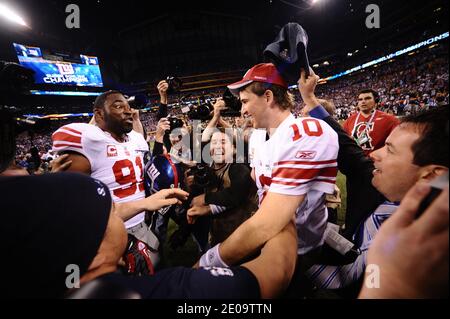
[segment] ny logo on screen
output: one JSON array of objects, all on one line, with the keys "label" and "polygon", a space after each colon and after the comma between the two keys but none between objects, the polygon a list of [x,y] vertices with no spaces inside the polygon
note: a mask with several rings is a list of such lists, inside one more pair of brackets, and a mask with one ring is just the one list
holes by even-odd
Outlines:
[{"label": "ny logo on screen", "polygon": [[75,73],[75,72],[72,65],[70,64],[65,63],[63,64],[59,63],[55,65],[59,68],[58,69],[60,74],[63,75],[71,75]]}]

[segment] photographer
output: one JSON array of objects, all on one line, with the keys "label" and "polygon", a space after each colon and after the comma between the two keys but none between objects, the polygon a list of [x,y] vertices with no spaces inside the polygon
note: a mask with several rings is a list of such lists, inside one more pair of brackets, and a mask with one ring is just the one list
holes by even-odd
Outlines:
[{"label": "photographer", "polygon": [[[212,163],[210,167],[214,174],[207,186],[205,193],[194,198],[191,203],[191,207],[188,211],[187,216],[189,224],[195,223],[197,218],[203,216],[212,216],[212,220],[210,232],[210,245],[213,246],[223,241],[241,224],[251,216],[252,212],[256,211],[257,207],[256,196],[256,188],[250,176],[250,170],[245,164],[233,163],[234,148],[232,134],[226,134],[224,130],[220,131],[216,130],[211,139],[210,152]],[[191,186],[195,183],[195,176],[189,176],[186,180],[186,185]],[[216,105],[220,105],[220,101]]]},{"label": "photographer", "polygon": [[164,154],[164,146],[167,152],[170,151],[171,146],[170,141],[168,136],[166,136],[165,132],[170,130],[169,122],[167,121],[168,111],[168,94],[167,92],[169,88],[167,81],[163,80],[158,83],[157,87],[160,97],[160,102],[156,118],[159,122],[157,128],[155,142],[153,150],[153,155]]},{"label": "photographer", "polygon": [[209,122],[202,134],[202,143],[206,143],[210,141],[213,134],[218,126],[224,128],[231,128],[231,125],[224,120],[221,116],[221,111],[225,110],[226,108],[225,102],[221,99],[219,98],[215,103],[213,106],[214,110],[213,115],[213,117]]},{"label": "photographer", "polygon": [[164,80],[163,80],[158,83],[157,87],[160,97],[160,102],[159,109],[157,114],[157,118],[158,120],[162,118],[167,117],[168,113],[168,94],[167,92],[169,88],[169,84]]},{"label": "photographer", "polygon": [[236,144],[236,163],[248,163],[248,142],[253,131],[253,122],[251,118],[245,118],[241,116],[237,117],[234,117],[234,127],[222,118],[222,112],[229,109],[227,106],[227,101],[219,98],[213,106],[214,110],[213,117],[209,122],[202,135],[202,143],[206,143],[210,141],[212,135],[215,131],[215,127],[221,127],[227,129],[233,128],[233,137]]},{"label": "photographer", "polygon": [[191,167],[196,164],[191,162],[192,156],[190,145],[190,132],[186,124],[183,120],[176,117],[169,116],[168,111],[168,92],[175,92],[181,84],[180,80],[172,77],[168,77],[168,81],[164,80],[159,82],[157,87],[160,95],[160,104],[157,115],[158,122],[155,139],[155,142],[152,153],[153,156],[165,154],[170,154],[173,160],[189,167]]},{"label": "photographer", "polygon": [[[169,154],[174,162],[182,164],[187,167],[191,167],[195,165],[195,163],[191,161],[192,157],[191,151],[189,147],[190,141],[190,132],[181,119],[175,118],[163,118],[159,120],[157,127],[154,147],[151,155],[155,156],[165,154]],[[169,140],[169,149],[165,144],[165,139],[167,136]]]}]

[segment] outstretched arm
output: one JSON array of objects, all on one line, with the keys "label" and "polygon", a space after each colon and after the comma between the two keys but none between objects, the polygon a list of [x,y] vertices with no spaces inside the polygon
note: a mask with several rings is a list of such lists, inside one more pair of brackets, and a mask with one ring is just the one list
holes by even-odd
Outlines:
[{"label": "outstretched arm", "polygon": [[253,260],[242,265],[244,267],[248,269],[254,274],[258,281],[260,288],[261,297],[266,299],[278,297],[287,288],[294,273],[295,269],[297,254],[297,235],[294,223],[290,222],[280,233],[268,241],[261,250],[261,254]]},{"label": "outstretched arm", "polygon": [[214,105],[214,113],[213,117],[209,122],[202,135],[202,142],[209,142],[211,138],[211,137],[216,130],[218,124],[222,122],[224,122],[221,118],[221,114],[220,112],[226,108],[225,103],[222,99],[218,99]]},{"label": "outstretched arm", "polygon": [[203,255],[199,264],[201,266],[231,266],[237,264],[248,256],[257,252],[268,240],[272,238],[285,228],[292,220],[297,209],[304,200],[305,195],[292,196],[273,193],[269,192],[258,211],[250,218],[242,224],[221,244],[216,246]]},{"label": "outstretched arm", "polygon": [[146,210],[149,211],[156,211],[166,206],[175,205],[180,204],[188,198],[189,194],[181,189],[165,189],[151,196],[141,200],[131,202],[119,203],[115,203],[115,211],[117,215],[125,221],[130,219],[139,213]]},{"label": "outstretched arm", "polygon": [[332,118],[325,109],[321,106],[314,93],[319,77],[311,70],[311,75],[308,78],[303,70],[298,85],[302,98],[305,103],[304,113],[309,116],[323,120],[333,128],[338,135],[340,150],[339,148],[338,161],[339,169],[345,176],[357,176],[358,179],[364,178],[371,180],[372,176],[372,171],[374,170],[373,161],[366,157],[363,151],[349,135],[344,130],[339,123]]}]

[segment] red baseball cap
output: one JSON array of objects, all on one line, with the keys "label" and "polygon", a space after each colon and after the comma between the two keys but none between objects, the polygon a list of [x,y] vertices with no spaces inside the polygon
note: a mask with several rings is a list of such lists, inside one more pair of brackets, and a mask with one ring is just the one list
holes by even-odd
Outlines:
[{"label": "red baseball cap", "polygon": [[284,88],[288,89],[287,83],[278,71],[274,64],[270,63],[262,63],[257,65],[256,65],[246,72],[246,73],[241,81],[240,81],[227,86],[233,94],[238,95],[240,89],[254,82],[259,82],[278,85]]}]

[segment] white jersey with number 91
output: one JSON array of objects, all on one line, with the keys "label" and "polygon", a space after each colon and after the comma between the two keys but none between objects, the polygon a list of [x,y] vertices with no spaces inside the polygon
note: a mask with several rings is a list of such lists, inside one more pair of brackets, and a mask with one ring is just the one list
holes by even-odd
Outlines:
[{"label": "white jersey with number 91", "polygon": [[[149,149],[148,145],[142,135],[134,131],[129,133],[125,142],[121,143],[114,139],[109,133],[102,130],[97,126],[81,123],[74,123],[62,127],[55,132],[52,137],[53,141],[53,150],[59,153],[70,151],[79,153],[89,160],[91,167],[91,176],[96,179],[100,180],[108,186],[115,202],[126,202],[138,200],[145,197],[143,178],[144,156]],[[125,223],[126,227],[130,228],[140,223],[144,220],[144,213],[140,213]]]}]

